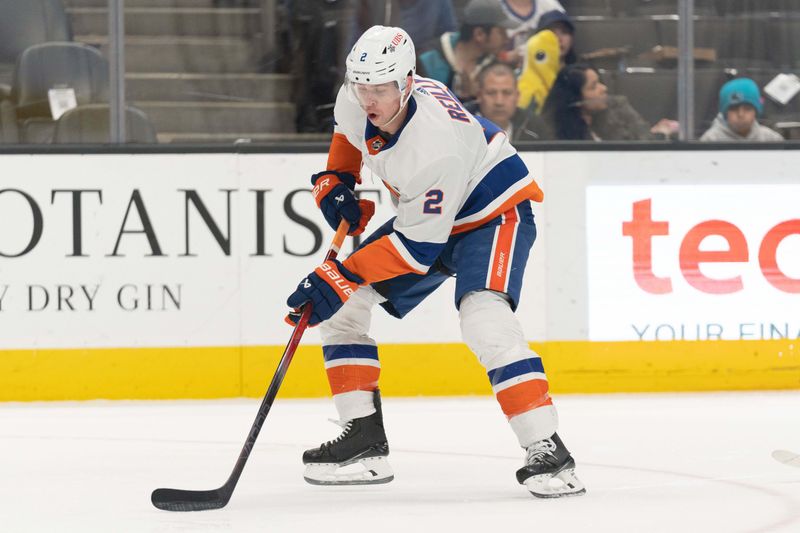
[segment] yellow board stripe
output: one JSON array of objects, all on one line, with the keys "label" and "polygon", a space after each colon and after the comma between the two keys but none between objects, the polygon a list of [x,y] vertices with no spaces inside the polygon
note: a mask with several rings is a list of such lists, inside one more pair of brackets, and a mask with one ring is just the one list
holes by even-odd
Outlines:
[{"label": "yellow board stripe", "polygon": [[[246,397],[262,397],[279,361],[284,347],[240,347],[26,350],[0,350],[0,401],[119,399],[172,399]],[[800,389],[800,340],[771,340],[767,341],[564,342],[534,343],[531,347],[541,354],[553,393],[584,393],[784,389]],[[423,345],[381,345],[381,389],[386,396],[418,396],[491,394],[486,374],[471,352],[463,344],[427,344]],[[299,348],[279,395],[283,397],[317,397],[330,395],[319,346],[304,346]]]}]

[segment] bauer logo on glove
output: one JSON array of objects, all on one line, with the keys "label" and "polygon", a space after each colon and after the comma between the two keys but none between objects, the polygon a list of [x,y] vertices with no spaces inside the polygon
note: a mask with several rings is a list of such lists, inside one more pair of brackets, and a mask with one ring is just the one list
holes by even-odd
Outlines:
[{"label": "bauer logo on glove", "polygon": [[332,187],[330,177],[324,177],[317,180],[316,184],[312,187],[312,195],[318,205],[321,199],[319,194],[323,191],[327,191],[322,196],[327,194],[329,188]]},{"label": "bauer logo on glove", "polygon": [[334,259],[325,262],[298,284],[297,289],[287,298],[287,305],[295,310],[287,315],[286,321],[292,325],[296,325],[300,316],[298,312],[302,307],[309,304],[313,307],[308,326],[314,326],[328,319],[335,314],[364,281],[361,277],[351,272],[338,261]]},{"label": "bauer logo on glove", "polygon": [[[349,298],[358,287],[354,287],[350,282],[340,275],[336,265],[331,262],[326,262],[319,266],[317,270],[323,273],[330,279],[329,284],[331,280],[337,290],[342,294]],[[343,270],[343,266],[339,265]]]},{"label": "bauer logo on glove", "polygon": [[357,180],[352,174],[333,171],[324,171],[312,176],[312,194],[317,205],[321,210],[325,219],[333,230],[338,229],[339,222],[343,219],[350,223],[348,234],[353,236],[361,234],[376,210],[374,202],[367,200],[358,200],[353,191]]}]

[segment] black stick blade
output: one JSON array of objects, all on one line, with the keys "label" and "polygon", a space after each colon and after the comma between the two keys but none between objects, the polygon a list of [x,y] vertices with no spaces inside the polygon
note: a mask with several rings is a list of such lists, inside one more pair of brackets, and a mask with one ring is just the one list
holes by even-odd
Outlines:
[{"label": "black stick blade", "polygon": [[152,503],[156,508],[168,511],[185,512],[219,509],[227,505],[231,494],[223,489],[218,489],[203,491],[182,490],[176,489],[160,488],[153,491],[151,498]]}]

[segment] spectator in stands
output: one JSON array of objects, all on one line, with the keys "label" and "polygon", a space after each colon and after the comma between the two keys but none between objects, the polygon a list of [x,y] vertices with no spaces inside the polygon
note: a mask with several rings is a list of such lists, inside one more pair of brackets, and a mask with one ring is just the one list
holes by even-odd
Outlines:
[{"label": "spectator in stands", "polygon": [[506,16],[497,0],[471,0],[465,8],[460,31],[442,34],[436,47],[419,55],[417,70],[420,75],[444,82],[465,104],[477,96],[477,76],[481,68],[494,61],[497,53],[504,49],[508,41],[507,31],[513,24]]},{"label": "spectator in stands", "polygon": [[519,107],[526,110],[530,108],[537,113],[541,113],[541,109],[559,70],[567,64],[575,64],[576,56],[574,49],[574,26],[567,13],[557,10],[553,10],[542,15],[537,33],[530,38],[526,45],[526,55],[518,82],[520,97]]},{"label": "spectator in stands", "polygon": [[606,86],[601,82],[599,74],[595,69],[586,65],[577,64],[567,66],[560,71],[548,96],[542,112],[545,123],[553,129],[554,137],[560,140],[606,140],[621,141],[650,140],[667,137],[677,131],[678,124],[674,121],[663,119],[651,128],[646,122],[633,108],[624,96],[609,96]]},{"label": "spectator in stands", "polygon": [[553,11],[565,11],[563,7],[558,0],[495,0],[501,4],[506,14],[515,24],[510,34],[511,40],[511,53],[501,59],[517,65],[522,61],[525,53],[524,48],[528,40],[539,28],[540,20],[543,14]]},{"label": "spectator in stands", "polygon": [[496,61],[483,69],[478,76],[478,109],[476,115],[485,117],[504,130],[512,143],[520,141],[533,141],[540,140],[546,137],[545,129],[540,117],[532,110],[523,110],[518,107],[519,94],[514,73],[510,66]]},{"label": "spectator in stands", "polygon": [[525,59],[522,70],[517,83],[520,95],[518,104],[520,108],[541,114],[542,107],[561,67],[560,62],[559,43],[558,38],[553,31],[546,29],[537,33],[528,40]]},{"label": "spectator in stands", "polygon": [[541,109],[559,70],[567,64],[575,64],[576,56],[573,45],[574,41],[574,27],[568,15],[561,11],[553,10],[542,15],[537,33],[532,36],[526,44],[526,53],[518,84],[521,96],[519,106],[524,109],[531,107],[537,113],[541,113]]},{"label": "spectator in stands", "polygon": [[542,14],[536,31],[538,33],[544,30],[550,30],[555,34],[558,40],[560,65],[562,67],[569,64],[575,64],[577,57],[574,48],[574,41],[575,27],[570,17],[565,11],[553,10]]},{"label": "spectator in stands", "polygon": [[363,32],[374,25],[393,26],[402,27],[409,35],[416,46],[417,53],[434,46],[437,38],[444,33],[455,31],[458,27],[451,0],[358,0],[354,2],[356,16],[350,36],[348,51]]},{"label": "spectator in stands", "polygon": [[722,86],[719,96],[719,112],[712,125],[701,137],[701,141],[715,141],[719,142],[730,141],[771,142],[784,140],[780,134],[758,123],[757,119],[763,112],[763,101],[758,86],[751,78],[739,78],[727,82]]}]

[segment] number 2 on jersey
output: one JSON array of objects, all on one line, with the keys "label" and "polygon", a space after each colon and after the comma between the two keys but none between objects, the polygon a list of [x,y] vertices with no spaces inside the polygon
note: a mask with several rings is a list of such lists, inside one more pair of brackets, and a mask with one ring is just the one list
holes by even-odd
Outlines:
[{"label": "number 2 on jersey", "polygon": [[427,192],[425,196],[427,199],[424,204],[423,211],[426,214],[441,214],[442,210],[441,204],[443,200],[443,191],[436,189],[434,189]]}]

